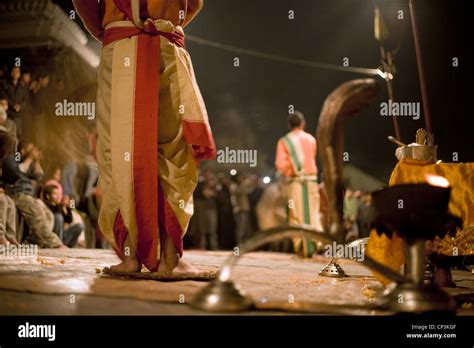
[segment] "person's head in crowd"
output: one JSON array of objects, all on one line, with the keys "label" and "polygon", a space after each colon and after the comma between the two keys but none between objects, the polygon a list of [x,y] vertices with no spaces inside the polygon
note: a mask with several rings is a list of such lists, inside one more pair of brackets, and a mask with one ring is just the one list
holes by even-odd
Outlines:
[{"label": "person's head in crowd", "polygon": [[6,122],[8,115],[7,116],[8,106],[8,100],[6,94],[2,91],[0,91],[0,125],[2,125]]},{"label": "person's head in crowd", "polygon": [[24,70],[22,73],[21,77],[21,81],[25,86],[29,86],[31,82],[31,74],[28,70]]},{"label": "person's head in crowd", "polygon": [[54,87],[57,91],[61,91],[60,92],[65,90],[65,84],[64,80],[60,77],[56,77],[54,80]]},{"label": "person's head in crowd", "polygon": [[28,158],[32,158],[34,160],[39,160],[40,156],[40,152],[39,151],[31,141],[25,140],[21,140],[18,145],[18,150],[23,160]]},{"label": "person's head in crowd", "polygon": [[0,126],[0,162],[2,162],[4,158],[8,155],[12,146],[12,139],[3,126]]},{"label": "person's head in crowd", "polygon": [[236,182],[240,185],[249,185],[249,176],[247,174],[241,173],[239,173],[235,176],[234,177]]},{"label": "person's head in crowd", "polygon": [[358,199],[359,200],[360,200],[362,196],[362,192],[360,190],[356,190],[354,193],[354,198]]},{"label": "person's head in crowd", "polygon": [[44,72],[40,72],[38,76],[38,82],[40,86],[41,87],[43,88],[48,87],[48,86],[50,82],[50,77],[48,73],[43,71]]},{"label": "person's head in crowd", "polygon": [[372,194],[370,193],[365,193],[362,197],[362,201],[365,205],[370,206],[372,202]]},{"label": "person's head in crowd", "polygon": [[253,188],[262,188],[266,185],[263,183],[263,179],[260,175],[256,174],[251,174],[249,177],[249,179]]},{"label": "person's head in crowd", "polygon": [[305,119],[304,115],[300,112],[299,111],[295,111],[294,113],[288,115],[288,126],[290,130],[300,129],[304,129],[305,127]]},{"label": "person's head in crowd", "polygon": [[20,67],[16,66],[14,66],[11,70],[10,75],[12,80],[16,82],[17,81],[20,79],[21,75],[21,71]]},{"label": "person's head in crowd", "polygon": [[53,205],[57,205],[61,204],[62,200],[60,189],[55,185],[49,185],[45,188],[44,193],[44,200]]},{"label": "person's head in crowd", "polygon": [[60,182],[61,178],[61,168],[59,167],[57,167],[53,172],[52,178],[57,181]]},{"label": "person's head in crowd", "polygon": [[345,195],[346,198],[353,198],[354,194],[353,190],[350,188],[346,188]]},{"label": "person's head in crowd", "polygon": [[229,177],[226,173],[220,172],[218,174],[218,178],[221,185],[227,187],[228,189],[232,183],[231,179]]},{"label": "person's head in crowd", "polygon": [[4,79],[6,78],[8,69],[7,68],[4,64],[3,66],[0,66],[0,79]]},{"label": "person's head in crowd", "polygon": [[205,168],[201,169],[201,175],[206,176],[208,176],[212,174],[212,171],[208,168]]},{"label": "person's head in crowd", "polygon": [[30,90],[34,93],[35,93],[39,90],[40,86],[38,81],[35,79],[34,79],[30,82],[29,86],[29,90]]}]

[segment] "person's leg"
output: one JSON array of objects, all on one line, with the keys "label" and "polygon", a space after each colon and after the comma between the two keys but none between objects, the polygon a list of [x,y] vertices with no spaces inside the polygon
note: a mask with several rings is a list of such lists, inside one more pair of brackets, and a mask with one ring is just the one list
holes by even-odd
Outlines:
[{"label": "person's leg", "polygon": [[49,210],[39,199],[35,199],[34,197],[23,194],[17,194],[14,198],[16,207],[19,209],[30,229],[30,235],[29,239],[33,244],[37,244],[43,248],[54,248],[65,247],[57,235],[53,233],[52,229],[54,222],[53,214],[50,212],[50,216],[46,215],[44,207]]},{"label": "person's leg", "polygon": [[[177,49],[162,37],[161,44],[161,69],[158,126],[158,146],[159,152],[158,161],[159,165],[158,172],[164,199],[173,215],[173,220],[178,221],[180,230],[172,233],[181,233],[180,239],[184,236],[192,214],[193,194],[197,181],[197,168],[193,153],[192,146],[185,142],[182,127],[183,108],[188,113],[193,113],[197,115],[200,111],[194,98],[199,91],[194,90],[194,85],[185,83],[186,76],[178,74],[178,65],[182,61],[188,59],[184,51],[178,50],[180,57],[176,56]],[[163,227],[169,230],[160,231],[164,240],[160,261],[159,272],[176,272],[197,273],[201,271],[181,259],[182,251],[176,235],[171,236],[172,230],[166,226]],[[165,208],[161,205],[160,209]]]},{"label": "person's leg", "polygon": [[245,239],[245,224],[246,226],[245,212],[243,211],[238,211],[240,212],[236,215],[237,221],[236,219],[237,224],[236,229],[237,242],[238,244],[242,243]]},{"label": "person's leg", "polygon": [[80,235],[85,228],[85,227],[82,223],[78,223],[71,226],[67,229],[64,232],[64,239],[63,241],[66,246],[71,247],[71,248],[75,246]]},{"label": "person's leg", "polygon": [[34,198],[32,197],[34,201],[42,212],[44,217],[44,221],[46,222],[48,232],[49,231],[53,231],[54,223],[54,215],[53,213],[46,205],[41,199]]},{"label": "person's leg", "polygon": [[60,214],[56,213],[55,215],[54,213],[54,220],[53,231],[62,241],[64,244],[64,218],[62,214]]},{"label": "person's leg", "polygon": [[4,193],[0,193],[0,245],[8,244],[7,243],[6,234],[7,216],[8,204],[6,198],[6,194]]},{"label": "person's leg", "polygon": [[97,163],[89,162],[87,164],[88,171],[88,175],[85,189],[84,193],[84,197],[87,198],[92,195],[93,191],[99,175],[99,171]]},{"label": "person's leg", "polygon": [[[100,232],[98,235],[105,237],[101,244],[110,244],[118,248],[116,244],[114,230],[120,203],[118,197],[113,179],[112,166],[113,151],[121,156],[122,163],[118,162],[117,167],[125,165],[124,158],[127,153],[130,154],[130,149],[121,152],[121,149],[112,145],[113,141],[112,134],[112,120],[111,116],[113,107],[112,102],[113,97],[112,85],[112,81],[114,57],[119,60],[123,60],[123,58],[117,58],[120,53],[115,52],[115,47],[123,43],[117,42],[108,45],[102,48],[100,64],[98,72],[98,88],[96,101],[97,115],[97,130],[98,134],[96,154],[97,158],[99,173],[96,198],[99,209],[98,223]],[[141,269],[141,265],[136,258],[135,248],[129,236],[125,239],[122,252],[123,254],[122,262],[116,265],[111,267],[112,270],[121,272],[123,271],[136,272]],[[114,94],[121,94],[116,90],[122,86],[118,81],[114,86],[115,90]],[[130,112],[130,105],[127,109],[119,107],[119,110],[123,112]],[[115,130],[115,138],[120,138],[121,134]],[[128,70],[133,71],[134,67],[127,67]],[[129,57],[134,55],[131,52]],[[118,78],[122,79],[122,75]]]},{"label": "person's leg", "polygon": [[61,184],[63,186],[64,194],[65,195],[71,196],[77,199],[79,195],[77,193],[75,187],[75,180],[77,173],[78,169],[77,167],[77,163],[71,160],[71,161],[67,162],[62,169]]},{"label": "person's leg", "polygon": [[19,245],[18,239],[17,236],[17,211],[13,200],[7,195],[5,195],[5,196],[7,203],[6,227],[6,237],[12,244]]},{"label": "person's leg", "polygon": [[207,226],[207,222],[205,202],[201,200],[198,200],[195,205],[194,215],[197,217],[198,231],[198,249],[205,249],[206,247],[206,242],[207,230],[206,232]]},{"label": "person's leg", "polygon": [[217,227],[217,210],[215,209],[210,209],[207,211],[208,229],[209,243],[208,245],[210,250],[217,250],[218,248]]},{"label": "person's leg", "polygon": [[122,258],[122,262],[116,265],[111,266],[110,269],[115,272],[141,272],[142,265],[139,261],[137,257],[135,247],[133,246],[129,235],[128,235],[124,242],[123,253],[124,257]]},{"label": "person's leg", "polygon": [[250,213],[249,211],[245,211],[244,213],[243,211],[243,230],[242,232],[244,242],[246,240],[250,237],[251,231],[251,222]]}]

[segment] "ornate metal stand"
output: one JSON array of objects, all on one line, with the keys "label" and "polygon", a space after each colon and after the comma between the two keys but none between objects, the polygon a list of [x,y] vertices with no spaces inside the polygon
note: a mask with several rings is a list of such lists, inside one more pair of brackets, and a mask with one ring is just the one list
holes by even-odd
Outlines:
[{"label": "ornate metal stand", "polygon": [[340,278],[347,277],[346,273],[344,271],[337,262],[337,258],[332,258],[330,262],[324,267],[320,270],[318,274],[321,276],[336,278]]}]

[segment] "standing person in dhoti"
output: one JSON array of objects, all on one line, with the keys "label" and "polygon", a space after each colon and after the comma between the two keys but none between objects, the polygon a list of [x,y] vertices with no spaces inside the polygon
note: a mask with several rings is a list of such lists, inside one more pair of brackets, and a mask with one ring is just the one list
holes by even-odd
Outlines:
[{"label": "standing person in dhoti", "polygon": [[215,158],[216,151],[208,120],[206,109],[196,82],[190,58],[184,47],[184,34],[182,28],[190,22],[202,8],[202,0],[106,0],[100,1],[74,0],[75,7],[89,31],[103,43],[98,80],[97,111],[97,124],[98,132],[97,155],[100,170],[99,187],[102,195],[99,219],[100,229],[122,259],[122,263],[111,268],[115,271],[136,272],[144,265],[149,271],[178,272],[198,272],[191,265],[182,261],[183,249],[182,240],[193,212],[193,193],[197,180],[197,161]]},{"label": "standing person in dhoti", "polygon": [[[288,222],[295,224],[305,224],[313,227],[322,232],[319,210],[320,204],[319,190],[317,180],[317,173],[316,156],[317,146],[316,139],[310,134],[304,131],[305,125],[305,120],[303,114],[297,111],[293,114],[289,114],[288,123],[290,130],[284,137],[280,138],[277,145],[275,166],[278,171],[287,178],[287,185],[286,185],[288,200]],[[310,239],[293,239],[295,251],[305,257],[310,257],[316,250],[316,244]]]}]

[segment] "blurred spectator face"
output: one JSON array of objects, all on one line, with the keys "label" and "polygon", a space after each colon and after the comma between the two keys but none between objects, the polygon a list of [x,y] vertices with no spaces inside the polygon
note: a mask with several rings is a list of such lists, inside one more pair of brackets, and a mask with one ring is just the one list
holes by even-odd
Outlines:
[{"label": "blurred spectator face", "polygon": [[369,206],[370,204],[371,206],[372,200],[372,196],[371,194],[367,194],[365,195],[364,196],[364,203]]},{"label": "blurred spectator face", "polygon": [[222,185],[228,187],[230,186],[232,182],[231,181],[227,175],[223,173],[219,173],[219,179]]},{"label": "blurred spectator face", "polygon": [[20,149],[20,153],[23,158],[25,158],[29,156],[32,151],[33,151],[34,147],[33,143],[28,143],[24,144]]},{"label": "blurred spectator face", "polygon": [[30,84],[29,87],[30,85],[30,90],[36,91],[39,87],[39,85],[38,81],[34,80],[33,81],[32,80]]},{"label": "blurred spectator face", "polygon": [[245,178],[244,178],[243,174],[238,174],[236,178],[236,182],[239,183],[239,184],[243,182]]},{"label": "blurred spectator face", "polygon": [[28,72],[26,72],[22,74],[22,80],[25,84],[29,85],[31,81],[31,74]]},{"label": "blurred spectator face", "polygon": [[7,116],[8,105],[8,101],[5,99],[0,99],[0,125],[2,125],[6,122],[8,115]]},{"label": "blurred spectator face", "polygon": [[65,89],[65,85],[63,80],[61,79],[57,79],[55,85],[57,90],[62,91],[66,90]]},{"label": "blurred spectator face", "polygon": [[21,72],[20,67],[13,67],[11,72],[11,76],[13,80],[18,80],[20,78],[21,74]]},{"label": "blurred spectator face", "polygon": [[56,204],[60,204],[61,202],[61,197],[60,192],[58,188],[53,188],[50,194],[50,199],[52,203]]},{"label": "blurred spectator face", "polygon": [[352,190],[348,188],[347,190],[346,188],[345,197],[348,198],[352,198],[353,196],[353,192]]},{"label": "blurred spectator face", "polygon": [[358,190],[354,192],[354,198],[359,199],[362,197],[362,192]]},{"label": "blurred spectator face", "polygon": [[47,87],[49,85],[50,79],[49,75],[46,75],[39,78],[39,84],[43,87]]},{"label": "blurred spectator face", "polygon": [[6,99],[0,99],[0,108],[3,108],[4,111],[7,111],[8,109],[8,100]]},{"label": "blurred spectator face", "polygon": [[62,180],[61,179],[61,169],[57,168],[54,172],[53,174],[53,178],[58,181]]}]

